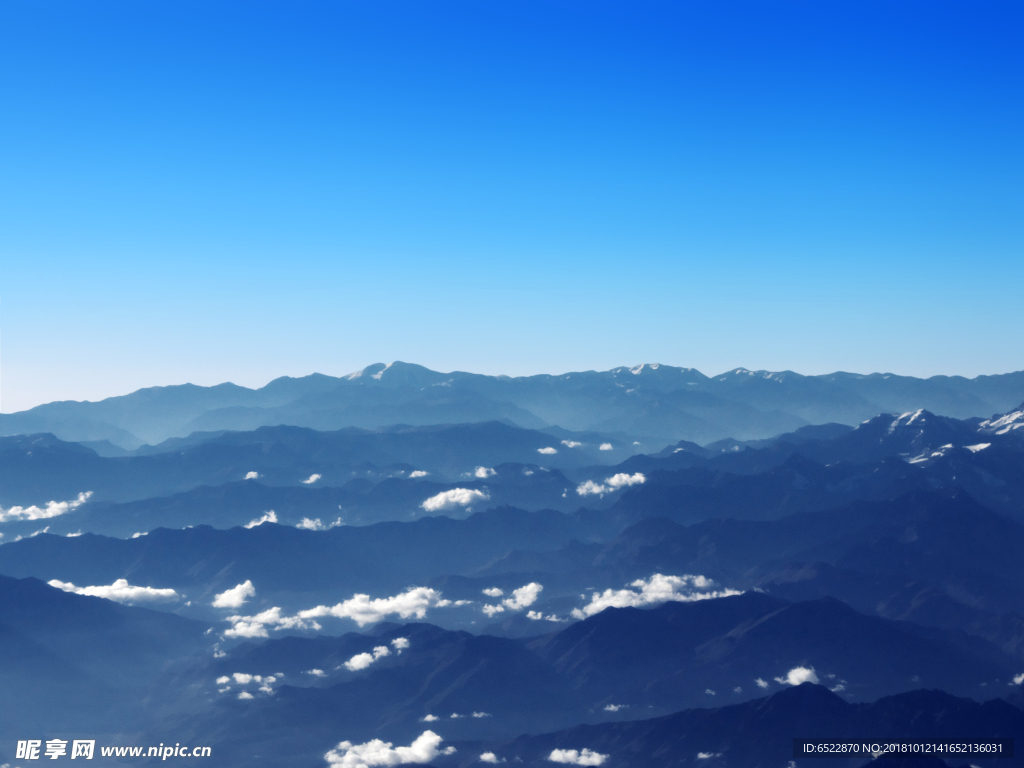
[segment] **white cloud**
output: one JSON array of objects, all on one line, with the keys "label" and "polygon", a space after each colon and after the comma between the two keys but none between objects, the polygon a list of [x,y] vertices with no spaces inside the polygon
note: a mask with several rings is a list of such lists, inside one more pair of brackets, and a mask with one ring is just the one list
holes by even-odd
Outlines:
[{"label": "white cloud", "polygon": [[[496,764],[500,762],[507,762],[503,759],[499,760],[496,755],[492,752],[484,752],[479,757],[479,761],[487,763]],[[1,765],[0,768],[4,768]]]},{"label": "white cloud", "polygon": [[497,587],[483,589],[482,592],[483,594],[489,597],[493,597],[494,598],[503,596],[504,593],[503,590]]},{"label": "white cloud", "polygon": [[327,525],[323,524],[320,518],[312,519],[305,517],[302,518],[301,522],[296,525],[297,528],[306,530],[319,531],[329,530],[344,524],[340,515],[334,522]]},{"label": "white cloud", "polygon": [[604,711],[613,712],[613,713],[629,707],[629,705],[617,704],[609,704],[604,707]]},{"label": "white cloud", "polygon": [[613,450],[613,445],[610,443],[602,443],[599,448],[599,450],[604,451],[608,451]]},{"label": "white cloud", "polygon": [[409,478],[414,479],[428,476],[430,473],[426,471],[419,470],[415,470],[409,474]]},{"label": "white cloud", "polygon": [[540,620],[545,620],[555,622],[559,622],[564,621],[557,616],[558,615],[550,614],[546,616],[541,612],[537,611],[530,611],[526,614],[528,619],[537,621]]},{"label": "white cloud", "polygon": [[216,608],[229,608],[236,609],[241,607],[249,597],[255,597],[256,591],[250,579],[243,583],[239,584],[234,587],[216,595],[214,600],[211,605]]},{"label": "white cloud", "polygon": [[280,607],[273,607],[254,616],[242,616],[238,615],[226,617],[234,625],[223,633],[228,637],[268,637],[266,626],[273,626],[275,630],[288,629],[308,629],[317,630],[322,629],[317,622],[297,617],[290,617],[282,616]]},{"label": "white cloud", "polygon": [[250,700],[255,698],[251,693],[244,691],[239,693],[237,698],[240,700]]},{"label": "white cloud", "polygon": [[829,689],[831,692],[836,693],[842,692],[846,689],[846,685],[840,683],[833,687]]},{"label": "white cloud", "polygon": [[575,448],[583,446],[583,443],[581,442],[569,440],[562,440],[561,444],[565,445],[568,448]]},{"label": "white cloud", "polygon": [[81,595],[95,596],[121,603],[131,604],[139,602],[173,602],[183,598],[174,589],[162,589],[130,585],[126,579],[118,579],[113,584],[106,586],[94,586],[78,587],[70,582],[62,582],[56,579],[48,582],[50,586],[69,592]]},{"label": "white cloud", "polygon": [[496,471],[492,468],[479,466],[475,468],[473,475],[477,478],[484,479],[497,475]]},{"label": "white cloud", "polygon": [[429,512],[448,510],[460,506],[466,507],[478,501],[485,501],[490,498],[488,494],[476,489],[455,488],[438,494],[429,498],[421,504],[422,508]]},{"label": "white cloud", "polygon": [[697,759],[701,760],[708,759],[721,756],[721,753],[698,752]]},{"label": "white cloud", "polygon": [[27,507],[17,506],[11,507],[6,510],[0,508],[0,523],[8,522],[14,520],[32,520],[47,519],[63,515],[76,509],[88,501],[93,491],[78,493],[76,500],[58,502],[51,500],[42,508],[34,505]]},{"label": "white cloud", "polygon": [[760,688],[765,689],[769,687],[769,683],[762,678],[758,678],[754,681]]},{"label": "white cloud", "polygon": [[231,682],[231,678],[227,676],[221,676],[216,679],[216,685],[223,685]]},{"label": "white cloud", "polygon": [[556,749],[551,752],[547,759],[552,762],[585,766],[598,766],[603,764],[608,757],[608,755],[601,754],[585,748],[581,751],[560,749]]},{"label": "white cloud", "polygon": [[491,713],[481,712],[476,711],[472,713],[472,717],[477,719],[491,717]]},{"label": "white cloud", "polygon": [[376,739],[363,744],[355,745],[348,741],[343,741],[323,757],[329,765],[344,768],[370,768],[374,766],[391,766],[405,764],[426,763],[443,754],[451,754],[456,751],[452,746],[440,751],[438,747],[444,739],[428,729],[414,740],[410,746],[393,747],[391,743]]},{"label": "white cloud", "polygon": [[1016,675],[1013,679],[1013,685],[1019,685],[1024,683],[1024,673],[1020,673],[1022,674]]},{"label": "white cloud", "polygon": [[505,610],[518,611],[528,607],[536,601],[539,594],[543,589],[542,584],[532,582],[513,591],[511,596],[502,601],[502,605],[487,605],[482,608],[483,612],[490,617]]},{"label": "white cloud", "polygon": [[349,671],[358,671],[368,667],[379,659],[390,655],[390,649],[386,646],[378,646],[373,649],[373,653],[365,653],[357,654],[343,664]]},{"label": "white cloud", "polygon": [[251,529],[265,523],[277,523],[278,519],[274,510],[270,510],[261,517],[253,520],[244,526],[247,529]]},{"label": "white cloud", "polygon": [[705,690],[705,694],[713,696],[717,695],[715,691],[709,688]]},{"label": "white cloud", "polygon": [[321,475],[316,473],[310,475],[310,477],[306,479],[301,481],[304,484],[312,484],[316,482],[321,479]]},{"label": "white cloud", "polygon": [[558,450],[553,447],[545,447],[537,449],[538,453],[546,455],[550,455],[557,454]]},{"label": "white cloud", "polygon": [[577,494],[582,496],[591,495],[602,495],[619,490],[621,488],[643,483],[647,480],[644,475],[638,472],[632,475],[625,473],[619,473],[605,479],[603,484],[599,484],[589,479],[576,487]]},{"label": "white cloud", "polygon": [[428,714],[424,718],[420,719],[424,722],[434,722],[440,720],[439,717],[432,714]]},{"label": "white cloud", "polygon": [[304,672],[303,674],[307,674],[316,677],[325,677],[328,675],[322,670],[317,668],[313,668]]},{"label": "white cloud", "polygon": [[819,683],[819,679],[812,666],[811,668],[800,666],[789,670],[785,677],[776,677],[775,681],[781,684],[799,685],[805,682]]},{"label": "white cloud", "polygon": [[410,641],[406,638],[396,638],[392,640],[391,645],[401,653],[401,651],[410,648]]},{"label": "white cloud", "polygon": [[[83,533],[80,529],[78,532],[70,533],[69,532],[66,536],[69,538],[78,537],[83,535]],[[2,538],[2,534],[0,534],[0,538]]]},{"label": "white cloud", "polygon": [[642,607],[670,601],[689,602],[741,594],[740,591],[730,589],[714,590],[714,582],[701,575],[668,576],[661,574],[655,574],[647,580],[640,579],[631,583],[635,589],[614,590],[610,589],[591,595],[591,602],[582,608],[573,609],[572,616],[576,619],[583,619],[596,614],[609,607]]},{"label": "white cloud", "polygon": [[425,587],[416,587],[393,597],[373,599],[364,594],[356,594],[350,599],[332,606],[318,606],[312,609],[301,611],[297,615],[299,619],[308,619],[325,616],[333,616],[339,618],[351,618],[360,626],[380,621],[390,615],[396,614],[402,618],[424,618],[428,609],[434,607],[444,607],[450,605],[450,601],[442,599],[439,591]]},{"label": "white cloud", "polygon": [[245,476],[244,480],[258,479],[260,476],[258,472],[254,471],[249,471]]},{"label": "white cloud", "polygon": [[583,483],[579,484],[576,489],[577,494],[581,496],[592,495],[603,495],[610,490],[604,485],[598,484],[591,480],[588,480]]},{"label": "white cloud", "polygon": [[631,475],[624,473],[618,473],[609,478],[606,478],[605,483],[609,485],[612,489],[617,489],[643,483],[646,481],[644,474],[638,472]]},{"label": "white cloud", "polygon": [[133,540],[134,539],[148,535],[148,532],[137,532],[132,535]]}]

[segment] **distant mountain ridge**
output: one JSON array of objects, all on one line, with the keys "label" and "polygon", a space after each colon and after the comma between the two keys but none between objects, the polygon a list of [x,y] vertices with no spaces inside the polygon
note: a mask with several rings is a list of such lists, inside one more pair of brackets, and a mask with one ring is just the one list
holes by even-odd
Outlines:
[{"label": "distant mountain ridge", "polygon": [[96,402],[58,401],[13,414],[0,414],[0,435],[49,432],[69,441],[107,441],[128,450],[201,431],[246,430],[282,424],[328,430],[351,426],[373,428],[396,424],[422,425],[503,420],[532,430],[552,425],[579,431],[616,432],[674,442],[683,439],[703,444],[729,437],[741,440],[762,439],[810,424],[836,423],[853,425],[883,412],[910,412],[923,408],[951,418],[983,418],[1008,411],[1024,401],[1024,371],[972,378],[940,375],[926,379],[877,373],[865,375],[840,372],[816,376],[738,368],[711,378],[694,369],[652,364],[593,371],[519,377],[492,376],[462,372],[440,373],[412,363],[379,363],[340,378],[317,374],[299,378],[281,377],[256,390],[227,383],[207,388],[190,384],[149,388]]}]

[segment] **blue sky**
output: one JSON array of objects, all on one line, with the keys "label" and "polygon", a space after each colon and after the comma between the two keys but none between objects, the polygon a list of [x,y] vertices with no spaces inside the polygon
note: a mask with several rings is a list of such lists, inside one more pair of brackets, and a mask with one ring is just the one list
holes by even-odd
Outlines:
[{"label": "blue sky", "polygon": [[14,0],[0,7],[0,284],[4,412],[56,399],[95,399],[155,384],[236,382],[256,387],[279,375],[348,372],[373,362],[401,359],[434,367],[515,375],[655,362],[696,367],[711,375],[736,366],[817,373],[838,370],[974,375],[1023,369],[1024,187],[1024,10],[1018,2],[688,2],[432,1],[146,2]]}]

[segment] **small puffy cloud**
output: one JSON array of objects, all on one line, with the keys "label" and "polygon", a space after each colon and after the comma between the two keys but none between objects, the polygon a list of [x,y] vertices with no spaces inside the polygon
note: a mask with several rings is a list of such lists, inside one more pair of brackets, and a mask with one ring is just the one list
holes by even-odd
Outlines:
[{"label": "small puffy cloud", "polygon": [[162,589],[130,585],[126,579],[118,579],[113,584],[105,586],[91,586],[79,587],[70,582],[62,582],[56,579],[48,582],[50,586],[69,592],[81,595],[95,596],[126,604],[170,602],[178,601],[183,597],[172,589]]},{"label": "small puffy cloud", "polygon": [[709,688],[705,690],[705,694],[707,695],[714,696],[716,695],[716,692],[712,689]]},{"label": "small puffy cloud", "polygon": [[576,487],[577,494],[582,496],[591,495],[602,495],[613,492],[625,487],[643,483],[647,480],[644,475],[638,472],[631,475],[624,473],[619,473],[605,479],[603,484],[599,484],[589,479]]},{"label": "small puffy cloud", "polygon": [[426,471],[419,470],[415,470],[409,474],[409,478],[414,479],[428,476],[430,473]]},{"label": "small puffy cloud", "polygon": [[709,759],[721,756],[721,753],[698,752],[697,759],[702,760]]},{"label": "small puffy cloud", "polygon": [[812,666],[811,668],[800,666],[789,670],[785,677],[776,677],[775,681],[781,684],[799,685],[805,682],[819,683],[819,679]]},{"label": "small puffy cloud", "polygon": [[377,739],[361,744],[353,744],[348,741],[341,742],[323,757],[329,765],[344,768],[371,768],[375,766],[387,766],[428,763],[440,755],[455,753],[454,746],[440,751],[439,746],[444,739],[428,729],[414,740],[410,746],[393,747],[392,743]]},{"label": "small puffy cloud", "polygon": [[545,447],[537,449],[537,452],[544,455],[550,455],[557,454],[558,450],[553,447]]},{"label": "small puffy cloud", "polygon": [[476,712],[476,711],[472,713],[472,717],[477,719],[491,717],[491,713],[481,712]]},{"label": "small puffy cloud", "polygon": [[77,499],[66,501],[50,501],[43,507],[33,505],[28,507],[16,506],[6,509],[0,508],[0,523],[21,520],[32,520],[47,519],[60,516],[75,510],[88,501],[92,495],[92,491],[78,493]]},{"label": "small puffy cloud", "polygon": [[484,752],[479,757],[480,762],[488,763],[492,764],[496,764],[500,762],[506,762],[505,759],[499,759],[494,752]]},{"label": "small puffy cloud", "polygon": [[296,525],[297,528],[306,530],[319,531],[329,530],[344,524],[340,515],[334,522],[327,525],[323,524],[320,518],[312,519],[305,517],[302,518],[301,522]]},{"label": "small puffy cloud", "polygon": [[769,687],[769,683],[761,678],[756,678],[755,682],[759,688],[765,689]]},{"label": "small puffy cloud", "polygon": [[843,691],[846,689],[846,685],[840,683],[829,689],[832,693],[838,693]]},{"label": "small puffy cloud", "polygon": [[504,593],[503,590],[497,587],[493,587],[482,590],[483,594],[489,597],[495,598],[503,596]]},{"label": "small puffy cloud", "polygon": [[1024,683],[1024,673],[1020,673],[1022,674],[1016,675],[1013,679],[1013,685],[1019,685]]},{"label": "small puffy cloud", "polygon": [[320,677],[322,678],[328,675],[322,670],[317,668],[313,668],[304,672],[303,674],[307,674],[316,677]]},{"label": "small puffy cloud", "polygon": [[616,490],[620,488],[644,483],[646,480],[644,473],[637,472],[632,475],[625,473],[618,473],[609,478],[606,478],[605,483],[610,487]]},{"label": "small puffy cloud", "polygon": [[456,488],[438,494],[429,498],[420,505],[423,509],[430,512],[449,510],[461,506],[466,507],[479,501],[485,501],[490,498],[488,494],[476,489]]},{"label": "small puffy cloud", "polygon": [[260,476],[258,472],[254,471],[249,471],[245,476],[244,480],[258,479]]},{"label": "small puffy cloud", "polygon": [[148,532],[137,532],[132,535],[133,540],[134,539],[148,535]]},{"label": "small puffy cloud", "polygon": [[358,671],[368,667],[379,659],[390,655],[390,649],[386,646],[378,646],[373,649],[373,653],[365,653],[357,654],[343,664],[349,671]]},{"label": "small puffy cloud", "polygon": [[573,448],[582,447],[584,443],[570,440],[562,440],[561,443],[568,448],[572,449]]},{"label": "small puffy cloud", "polygon": [[439,591],[425,587],[416,587],[393,597],[372,599],[366,594],[356,594],[350,599],[329,607],[323,606],[301,611],[297,615],[299,619],[310,619],[325,616],[353,619],[360,626],[381,621],[388,616],[396,614],[404,619],[412,617],[419,619],[425,618],[427,610],[433,607],[445,607],[451,604],[449,600],[443,600]]},{"label": "small puffy cloud", "polygon": [[594,495],[603,495],[610,491],[606,486],[596,483],[592,480],[588,480],[583,483],[579,484],[576,489],[577,494],[581,496]]},{"label": "small puffy cloud", "polygon": [[701,575],[668,576],[661,574],[655,574],[647,580],[640,579],[631,583],[632,589],[614,590],[610,589],[591,595],[591,602],[582,608],[573,609],[572,616],[576,619],[583,619],[596,614],[609,607],[643,607],[671,601],[689,602],[741,594],[741,592],[733,589],[714,590],[714,582]]},{"label": "small puffy cloud", "polygon": [[239,693],[237,698],[240,700],[249,700],[254,699],[254,696],[248,692],[244,691]]},{"label": "small puffy cloud", "polygon": [[251,529],[265,523],[277,523],[278,519],[275,510],[270,510],[261,517],[251,521],[244,526],[247,529]]},{"label": "small puffy cloud", "polygon": [[391,644],[399,653],[403,650],[410,648],[410,641],[406,638],[396,638],[392,640]]},{"label": "small puffy cloud", "polygon": [[605,442],[607,443],[602,443],[599,448],[599,450],[604,451],[608,451],[613,450],[613,445],[610,443]]},{"label": "small puffy cloud", "polygon": [[246,602],[248,598],[255,596],[256,591],[250,579],[245,582],[216,595],[211,605],[216,608],[228,608],[235,609],[239,608]]},{"label": "small puffy cloud", "polygon": [[420,720],[423,722],[435,722],[441,719],[439,717],[432,714],[429,714]]},{"label": "small puffy cloud", "polygon": [[532,582],[529,584],[514,590],[511,597],[504,600],[503,604],[511,610],[521,610],[533,604],[537,599],[543,587],[540,583]]},{"label": "small puffy cloud", "polygon": [[307,479],[300,481],[304,484],[312,484],[316,482],[321,479],[321,475],[314,473]]},{"label": "small puffy cloud", "polygon": [[502,601],[502,605],[487,605],[482,608],[483,612],[490,617],[507,609],[513,611],[523,610],[531,605],[536,601],[539,594],[543,589],[542,584],[532,582],[513,591],[511,596]]},{"label": "small puffy cloud", "polygon": [[608,712],[617,712],[625,708],[629,708],[629,705],[617,704],[607,704],[603,709]]},{"label": "small puffy cloud", "polygon": [[277,630],[284,629],[308,629],[317,630],[321,628],[317,622],[297,617],[290,617],[282,616],[280,607],[274,607],[253,616],[242,616],[238,615],[226,617],[234,625],[223,633],[227,637],[245,638],[268,637],[266,627],[271,626]]},{"label": "small puffy cloud", "polygon": [[546,616],[541,612],[537,611],[530,611],[526,614],[528,619],[537,621],[544,620],[555,622],[559,622],[564,621],[557,616],[558,615],[550,614]]},{"label": "small puffy cloud", "polygon": [[580,751],[573,749],[556,749],[551,752],[547,759],[552,762],[585,766],[600,766],[607,760],[608,755],[598,753],[585,748]]},{"label": "small puffy cloud", "polygon": [[231,682],[231,678],[227,676],[222,676],[217,678],[215,682],[218,685],[223,685],[227,684]]},{"label": "small puffy cloud", "polygon": [[492,468],[477,466],[472,474],[477,478],[484,479],[495,476],[498,473]]}]

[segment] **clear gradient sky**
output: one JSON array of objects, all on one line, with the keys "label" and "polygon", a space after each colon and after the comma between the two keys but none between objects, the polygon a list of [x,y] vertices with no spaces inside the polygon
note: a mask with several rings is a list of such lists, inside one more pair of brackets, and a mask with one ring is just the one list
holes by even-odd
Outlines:
[{"label": "clear gradient sky", "polygon": [[258,386],[279,375],[342,374],[374,362],[401,359],[438,369],[517,374],[605,368],[648,361],[693,367],[712,375],[737,366],[816,373],[838,370],[974,375],[1024,369],[1024,4],[1008,2],[792,1],[330,0],[326,1],[10,0],[0,5],[0,308],[4,412],[56,399],[95,399],[157,384],[223,382]]}]

